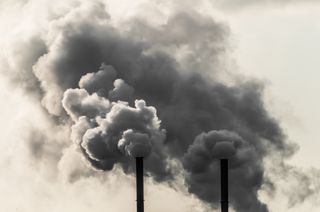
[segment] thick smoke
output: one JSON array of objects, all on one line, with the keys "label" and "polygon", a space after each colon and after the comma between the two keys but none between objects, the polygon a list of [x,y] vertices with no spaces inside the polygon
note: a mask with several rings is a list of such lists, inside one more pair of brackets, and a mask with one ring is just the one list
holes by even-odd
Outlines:
[{"label": "thick smoke", "polygon": [[[276,152],[281,160],[293,154],[293,148],[288,143],[278,123],[266,110],[263,100],[263,84],[253,80],[235,80],[228,84],[220,79],[226,48],[227,29],[224,25],[200,14],[189,12],[182,12],[172,15],[162,23],[154,26],[143,20],[138,18],[117,25],[106,11],[103,3],[78,5],[68,12],[52,15],[45,36],[37,35],[28,43],[32,57],[26,61],[21,62],[25,69],[17,74],[13,72],[13,80],[22,82],[21,75],[30,80],[32,84],[28,90],[40,96],[42,106],[57,125],[71,129],[70,138],[87,161],[95,170],[112,170],[117,164],[127,173],[132,173],[134,166],[132,157],[142,156],[146,157],[146,172],[156,181],[169,181],[174,180],[172,161],[179,163],[184,168],[180,171],[185,178],[185,185],[189,192],[213,207],[219,205],[219,179],[218,158],[228,157],[230,161],[230,204],[237,212],[268,212],[267,206],[258,199],[258,192],[266,181],[265,174],[264,160]],[[92,173],[81,174],[78,167],[71,179],[76,180],[80,176],[91,176]],[[61,166],[67,163],[59,162]],[[69,148],[67,152],[73,151]]]},{"label": "thick smoke", "polygon": [[[112,95],[118,98],[116,102],[111,102],[104,97],[98,96],[94,91],[91,95],[84,89],[67,89],[64,94],[62,105],[75,123],[72,127],[71,138],[78,146],[93,167],[103,170],[112,170],[116,163],[120,163],[126,172],[131,171],[133,159],[125,156],[140,157],[147,157],[146,162],[146,169],[154,175],[156,179],[160,180],[170,175],[165,163],[166,159],[163,152],[163,143],[165,139],[165,131],[160,128],[160,121],[157,116],[155,107],[147,106],[145,100],[135,100],[135,107],[129,106],[127,102],[119,101],[123,95]],[[89,83],[97,79],[98,74],[88,74],[85,76]],[[124,89],[120,93],[125,95],[132,94],[132,89]],[[154,168],[154,164],[157,164],[157,169]],[[116,82],[115,87],[112,91],[116,91]],[[102,73],[102,77],[107,76]],[[119,81],[124,83],[123,80]]]},{"label": "thick smoke", "polygon": [[141,157],[145,158],[146,157],[150,154],[151,150],[151,148],[150,139],[148,135],[143,133],[135,132],[131,129],[124,131],[122,138],[119,142],[118,146],[122,151],[124,153],[130,156],[137,157]]},{"label": "thick smoke", "polygon": [[[62,102],[65,109],[75,122],[71,132],[81,150],[93,167],[104,170],[111,170],[115,164],[120,164],[126,172],[132,171],[132,159],[124,156],[132,154],[131,143],[137,142],[137,137],[141,137],[140,143],[152,142],[152,152],[146,162],[146,171],[157,180],[172,179],[168,160],[172,159],[182,161],[186,170],[188,191],[214,206],[219,202],[218,183],[219,172],[214,160],[201,166],[213,167],[199,174],[191,168],[194,155],[184,155],[195,146],[199,138],[205,131],[224,129],[236,132],[244,138],[234,135],[225,141],[235,142],[246,141],[248,155],[240,152],[234,158],[234,190],[230,193],[233,207],[238,211],[267,211],[266,206],[258,201],[257,192],[263,183],[263,159],[268,153],[267,145],[272,145],[279,151],[283,151],[287,148],[284,137],[276,121],[267,114],[262,101],[262,86],[255,81],[239,82],[232,86],[223,84],[215,79],[207,80],[207,72],[202,73],[197,70],[185,70],[174,57],[161,48],[154,50],[154,45],[172,48],[171,37],[178,36],[177,40],[188,49],[199,52],[198,47],[204,48],[205,42],[212,42],[208,48],[212,58],[218,58],[221,52],[214,46],[221,46],[221,36],[225,28],[203,17],[184,13],[174,16],[156,31],[167,31],[171,28],[179,26],[180,31],[169,34],[167,38],[157,40],[142,33],[144,40],[137,40],[136,35],[138,29],[145,30],[140,24],[133,23],[131,31],[122,34],[108,25],[104,26],[76,22],[76,31],[69,29],[68,36],[64,36],[56,45],[64,47],[64,54],[52,60],[39,59],[46,68],[48,64],[54,69],[44,71],[54,75],[57,80],[52,89],[46,95],[54,90],[63,90],[69,87],[81,87],[65,90]],[[180,36],[189,33],[190,25],[200,27],[199,36],[189,38]],[[61,110],[60,106],[50,103],[48,110],[55,114]],[[103,63],[95,74],[87,71],[93,71]],[[144,143],[145,152],[150,148]],[[218,71],[213,68],[213,76]],[[167,131],[166,136],[161,128]],[[148,26],[146,30],[154,30]],[[37,73],[41,66],[37,65]],[[51,52],[45,58],[50,58]],[[136,36],[130,38],[131,33]],[[154,106],[148,108],[146,104]],[[138,101],[133,99],[144,99]]]},{"label": "thick smoke", "polygon": [[[211,131],[207,133],[203,133],[197,136],[193,144],[189,146],[188,152],[185,154],[183,162],[185,167],[189,172],[190,174],[187,178],[190,192],[198,194],[200,198],[208,202],[214,201],[218,203],[220,196],[220,189],[207,189],[210,188],[219,188],[220,184],[219,175],[220,166],[219,159],[229,158],[230,186],[231,200],[233,206],[239,210],[237,211],[267,211],[266,205],[260,203],[257,197],[258,187],[254,187],[257,185],[261,185],[263,180],[263,169],[261,166],[261,160],[253,147],[245,141],[236,133],[225,130],[221,130],[219,131]],[[246,192],[245,195],[240,196],[242,192]]]}]

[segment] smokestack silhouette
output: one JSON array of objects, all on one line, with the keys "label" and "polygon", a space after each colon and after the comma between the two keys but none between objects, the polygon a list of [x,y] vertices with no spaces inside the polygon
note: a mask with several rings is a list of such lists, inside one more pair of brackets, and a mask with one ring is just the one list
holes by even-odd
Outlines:
[{"label": "smokestack silhouette", "polygon": [[228,159],[220,159],[220,166],[221,184],[221,212],[228,212]]},{"label": "smokestack silhouette", "polygon": [[137,208],[137,212],[144,212],[144,194],[143,177],[143,157],[136,157],[136,184]]}]

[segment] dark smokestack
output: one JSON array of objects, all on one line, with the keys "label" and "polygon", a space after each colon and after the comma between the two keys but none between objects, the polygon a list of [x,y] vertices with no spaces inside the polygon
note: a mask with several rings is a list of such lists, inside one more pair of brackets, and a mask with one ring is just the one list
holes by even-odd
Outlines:
[{"label": "dark smokestack", "polygon": [[228,159],[222,159],[220,160],[221,182],[221,212],[228,212]]},{"label": "dark smokestack", "polygon": [[136,157],[136,184],[137,206],[137,212],[144,212],[144,196],[143,179],[143,157]]}]

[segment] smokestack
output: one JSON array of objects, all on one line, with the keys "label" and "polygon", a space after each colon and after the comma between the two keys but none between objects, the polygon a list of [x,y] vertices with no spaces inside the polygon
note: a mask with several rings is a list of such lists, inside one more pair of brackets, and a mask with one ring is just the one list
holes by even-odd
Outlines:
[{"label": "smokestack", "polygon": [[136,185],[137,207],[137,212],[144,212],[144,195],[143,178],[143,157],[136,157]]},{"label": "smokestack", "polygon": [[228,159],[220,159],[220,165],[221,183],[221,212],[228,212]]}]

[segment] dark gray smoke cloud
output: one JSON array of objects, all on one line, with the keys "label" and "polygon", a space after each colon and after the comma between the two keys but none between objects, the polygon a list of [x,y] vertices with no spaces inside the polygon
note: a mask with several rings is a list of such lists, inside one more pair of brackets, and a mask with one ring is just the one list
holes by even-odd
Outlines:
[{"label": "dark gray smoke cloud", "polygon": [[220,197],[220,189],[207,189],[210,188],[219,188],[220,184],[219,176],[220,168],[219,159],[225,158],[229,158],[230,185],[231,201],[233,206],[239,210],[237,211],[267,211],[266,205],[259,202],[257,195],[258,190],[263,181],[263,167],[261,167],[261,159],[252,145],[251,145],[244,140],[236,133],[224,130],[217,131],[211,131],[207,133],[203,133],[197,136],[193,144],[189,146],[188,152],[185,154],[183,162],[185,167],[191,174],[186,178],[189,185],[189,191],[198,194],[200,198],[208,202],[218,202]]},{"label": "dark gray smoke cloud", "polygon": [[[51,116],[71,129],[70,138],[93,168],[103,170],[112,170],[115,165],[120,165],[126,173],[131,173],[134,168],[132,159],[127,155],[149,155],[146,159],[146,172],[157,181],[171,181],[174,177],[170,160],[175,160],[182,164],[186,185],[190,193],[214,207],[219,204],[219,175],[218,162],[219,154],[227,148],[226,152],[230,157],[230,204],[239,212],[247,211],[264,212],[268,211],[267,206],[259,201],[257,193],[265,181],[264,159],[275,152],[280,155],[280,161],[293,154],[293,148],[288,143],[278,123],[266,110],[263,100],[263,84],[253,80],[240,80],[227,84],[218,77],[221,72],[221,57],[225,56],[228,32],[225,26],[199,14],[189,13],[179,13],[172,16],[163,25],[153,26],[140,19],[134,19],[120,26],[116,26],[101,4],[94,4],[89,8],[77,7],[72,11],[52,20],[48,38],[40,39],[30,45],[31,58],[18,64],[27,68],[21,74],[32,81],[31,91],[35,90],[41,97],[41,103]],[[30,145],[36,156],[41,156],[42,143],[36,142]],[[21,81],[19,74],[13,73],[14,79]],[[214,145],[219,150],[213,150]]]}]

